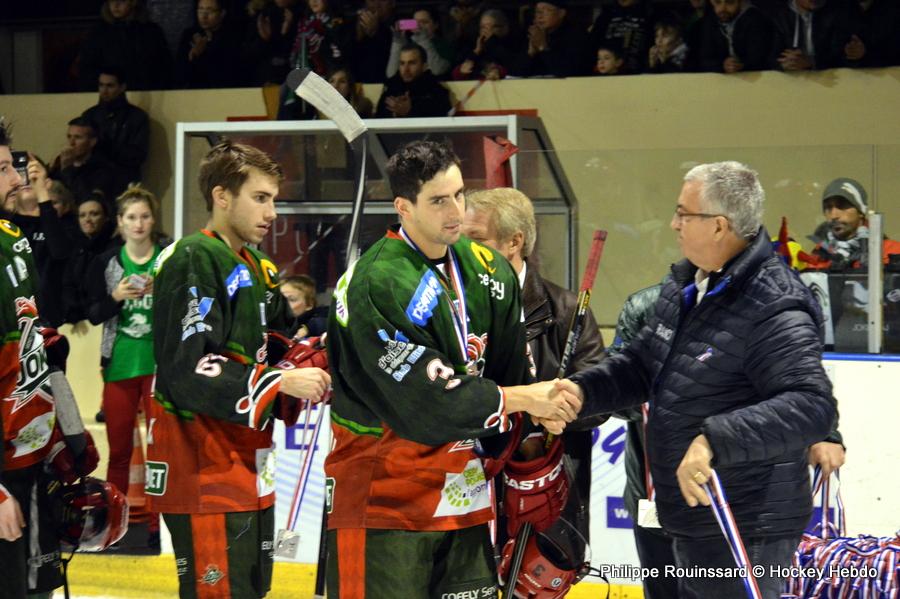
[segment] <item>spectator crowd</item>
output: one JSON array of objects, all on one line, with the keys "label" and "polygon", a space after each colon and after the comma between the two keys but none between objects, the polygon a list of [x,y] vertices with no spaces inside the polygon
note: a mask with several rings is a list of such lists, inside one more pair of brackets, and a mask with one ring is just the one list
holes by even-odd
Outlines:
[{"label": "spectator crowd", "polygon": [[[128,89],[197,88],[281,84],[291,68],[306,66],[327,78],[363,117],[444,116],[452,105],[444,80],[556,77],[697,71],[730,73],[766,69],[790,71],[844,67],[875,67],[900,64],[900,3],[889,0],[689,0],[655,3],[650,0],[614,0],[591,5],[560,0],[505,5],[463,0],[446,3],[399,4],[392,0],[250,0],[195,0],[192,9],[176,10],[177,1],[162,12],[164,2],[151,0],[104,0],[100,20],[81,46],[77,64],[83,87],[98,90],[98,101],[68,122],[66,146],[51,161],[29,154],[20,168],[31,180],[0,209],[28,235],[41,276],[42,316],[53,325],[81,322],[90,316],[90,263],[124,242],[116,233],[117,200],[132,183],[139,183],[148,151],[149,115],[128,101]],[[292,119],[318,118],[315,111],[283,88],[278,117]],[[361,91],[360,82],[383,82],[382,95],[374,105]]]},{"label": "spectator crowd", "polygon": [[[612,0],[578,3],[559,0],[530,3],[497,3],[460,0],[445,2],[398,2],[388,0],[196,0],[193,12],[180,4],[161,0],[108,0],[102,5],[101,19],[83,42],[75,66],[82,89],[93,89],[104,65],[119,65],[128,75],[129,89],[216,88],[280,84],[292,68],[305,66],[326,77],[341,69],[349,80],[367,83],[385,83],[394,99],[441,80],[517,77],[555,77],[695,71],[728,73],[770,69],[793,71],[842,67],[877,67],[900,64],[900,4],[890,0]],[[413,114],[402,99],[384,103],[379,116]],[[414,48],[420,57],[408,56]]]}]

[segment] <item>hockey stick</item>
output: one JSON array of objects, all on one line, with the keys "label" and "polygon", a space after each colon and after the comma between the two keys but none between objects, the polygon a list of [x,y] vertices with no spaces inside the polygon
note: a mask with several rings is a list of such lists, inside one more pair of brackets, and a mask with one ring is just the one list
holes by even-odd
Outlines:
[{"label": "hockey stick", "polygon": [[[354,108],[335,88],[322,78],[307,68],[291,70],[286,79],[286,86],[292,90],[301,98],[311,104],[320,112],[333,121],[352,149],[360,166],[348,240],[346,251],[347,268],[353,265],[358,257],[360,224],[363,211],[366,176],[366,169],[368,129]],[[320,541],[314,597],[320,598],[325,596],[325,574],[327,566],[327,549],[322,546],[326,541],[327,519],[326,506],[323,505],[320,536]]]},{"label": "hockey stick", "polygon": [[348,268],[356,261],[359,248],[359,230],[363,208],[365,187],[368,132],[366,125],[352,106],[335,88],[322,78],[307,68],[291,70],[286,80],[286,86],[304,100],[310,103],[320,112],[332,120],[350,145],[360,165],[360,173],[358,178],[346,255]]},{"label": "hockey stick", "polygon": [[[589,308],[591,292],[594,284],[600,260],[608,233],[604,230],[595,230],[591,246],[576,304],[576,309],[572,316],[565,346],[560,361],[557,378],[563,378],[566,374],[570,362],[574,354],[575,348],[583,332],[586,319]],[[532,531],[532,524],[526,521],[521,527],[517,533],[509,570],[504,588],[504,597],[514,598],[514,591],[524,555],[525,548]],[[553,439],[553,435],[549,434],[546,443],[547,448]]]}]

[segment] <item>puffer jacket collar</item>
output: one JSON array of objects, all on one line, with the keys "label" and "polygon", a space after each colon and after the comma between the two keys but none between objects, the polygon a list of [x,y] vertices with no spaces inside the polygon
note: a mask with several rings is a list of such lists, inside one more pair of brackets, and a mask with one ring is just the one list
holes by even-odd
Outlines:
[{"label": "puffer jacket collar", "polygon": [[[707,296],[713,296],[732,286],[739,286],[749,277],[758,271],[760,265],[772,255],[772,248],[768,233],[764,227],[760,227],[759,231],[747,247],[724,266],[719,276],[715,278],[713,286],[707,291]],[[672,265],[671,270],[673,278],[680,288],[684,289],[693,283],[697,267],[685,259]]]}]

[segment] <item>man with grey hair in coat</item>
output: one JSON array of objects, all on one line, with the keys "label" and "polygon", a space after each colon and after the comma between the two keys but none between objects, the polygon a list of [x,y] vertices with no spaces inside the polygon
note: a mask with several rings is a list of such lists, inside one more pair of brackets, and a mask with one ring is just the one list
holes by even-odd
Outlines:
[{"label": "man with grey hair in coat", "polygon": [[836,404],[822,362],[821,314],[816,301],[788,266],[773,252],[769,235],[761,223],[764,192],[754,171],[737,161],[699,165],[687,173],[671,223],[685,258],[673,266],[647,326],[623,352],[557,383],[558,392],[584,398],[583,416],[637,405],[649,396],[648,451],[660,523],[672,535],[676,566],[689,569],[678,580],[680,598],[737,597],[745,594],[740,576],[717,576],[717,568],[737,569],[729,548],[708,505],[710,501],[703,487],[716,471],[727,496],[751,566],[763,566],[757,579],[764,598],[778,598],[784,581],[776,566],[787,566],[813,510],[807,460],[808,446],[827,437],[836,417]]}]

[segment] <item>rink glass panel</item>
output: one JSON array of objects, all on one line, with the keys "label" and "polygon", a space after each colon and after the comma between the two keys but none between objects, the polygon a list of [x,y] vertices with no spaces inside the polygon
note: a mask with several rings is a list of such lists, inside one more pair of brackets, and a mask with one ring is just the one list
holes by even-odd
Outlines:
[{"label": "rink glass panel", "polygon": [[[782,217],[787,217],[791,236],[808,252],[814,244],[806,238],[822,220],[821,195],[830,180],[844,175],[859,180],[869,193],[869,209],[883,213],[885,235],[900,239],[900,145],[864,146],[855,145],[739,148],[681,148],[638,150],[554,149],[536,119],[519,119],[515,128],[493,125],[455,133],[434,125],[419,131],[379,132],[383,155],[426,131],[431,138],[448,138],[463,158],[463,174],[469,189],[479,188],[485,181],[482,142],[484,135],[504,135],[516,142],[520,150],[511,163],[515,185],[535,201],[539,231],[536,258],[543,275],[564,287],[576,288],[594,229],[606,229],[609,235],[593,293],[592,308],[601,326],[614,326],[624,300],[634,291],[659,282],[681,256],[674,234],[669,225],[685,172],[699,163],[734,159],[748,164],[758,172],[766,193],[764,223],[771,236],[777,235]],[[284,273],[308,272],[320,280],[321,292],[334,284],[344,262],[343,250],[357,171],[342,139],[333,131],[230,133],[232,137],[267,148],[285,167],[287,178],[279,200],[280,218],[264,248],[274,254]],[[387,182],[370,153],[367,203],[361,238],[363,249],[380,237],[394,218]],[[837,327],[837,351],[861,351],[859,337],[866,314],[860,303],[860,277],[853,273],[853,293],[835,293],[836,305],[848,297],[854,303],[835,316],[853,315],[854,323]],[[890,339],[900,327],[898,278],[887,272],[884,278],[884,351],[899,351]],[[205,139],[185,134],[191,159],[185,161],[185,197],[196,197],[196,163],[209,146]],[[201,201],[185,203],[185,223],[192,229],[205,223],[206,213]],[[333,225],[332,233],[309,250],[308,246]],[[427,119],[428,123],[464,122],[470,119]],[[373,124],[395,121],[373,120]]]}]

